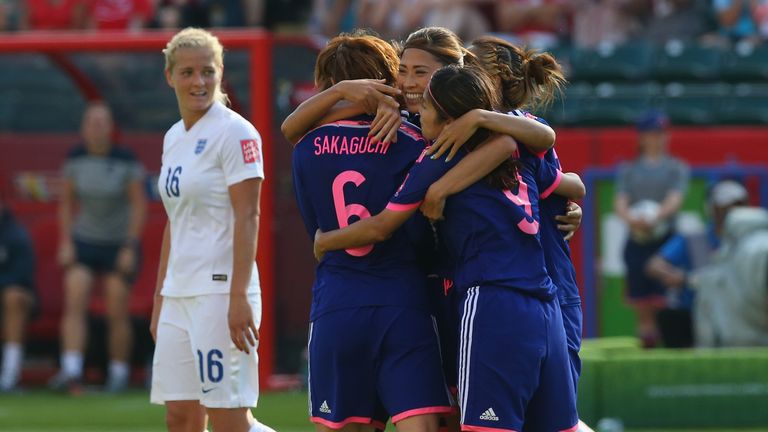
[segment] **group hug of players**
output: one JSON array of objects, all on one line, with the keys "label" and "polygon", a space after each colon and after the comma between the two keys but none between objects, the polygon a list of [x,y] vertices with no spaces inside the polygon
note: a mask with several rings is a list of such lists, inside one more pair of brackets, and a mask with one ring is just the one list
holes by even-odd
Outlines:
[{"label": "group hug of players", "polygon": [[560,66],[551,55],[524,49],[496,37],[483,36],[464,48],[457,36],[447,29],[432,26],[414,32],[397,45],[360,31],[332,38],[316,59],[315,82],[321,92],[300,105],[283,123],[282,131],[295,146],[292,165],[296,199],[319,261],[314,282],[309,339],[309,410],[318,430],[382,430],[390,418],[398,431],[543,431],[590,430],[577,419],[576,390],[580,369],[581,307],[567,240],[581,221],[581,209],[569,201],[584,197],[584,185],[576,174],[563,172],[553,147],[556,135],[545,121],[526,112],[551,102],[565,83]]}]

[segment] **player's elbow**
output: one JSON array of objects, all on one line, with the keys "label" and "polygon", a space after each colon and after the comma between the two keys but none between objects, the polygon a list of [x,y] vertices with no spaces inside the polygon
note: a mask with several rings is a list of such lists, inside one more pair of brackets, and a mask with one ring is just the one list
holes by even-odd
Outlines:
[{"label": "player's elbow", "polygon": [[586,188],[583,182],[579,181],[576,186],[574,192],[574,198],[572,199],[579,200],[583,199],[586,195]]},{"label": "player's elbow", "polygon": [[575,173],[570,172],[563,175],[567,177],[568,185],[568,198],[574,200],[579,200],[583,199],[586,195],[586,188],[584,184],[579,175]]},{"label": "player's elbow", "polygon": [[288,142],[294,145],[298,142],[299,138],[296,133],[292,131],[290,124],[290,117],[285,119],[281,126],[281,132]]}]

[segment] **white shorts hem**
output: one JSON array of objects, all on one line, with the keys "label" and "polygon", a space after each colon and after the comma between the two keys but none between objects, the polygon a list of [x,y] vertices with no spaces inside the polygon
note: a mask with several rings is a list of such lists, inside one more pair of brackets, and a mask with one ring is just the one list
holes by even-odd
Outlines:
[{"label": "white shorts hem", "polygon": [[187,394],[173,394],[167,395],[151,396],[150,403],[153,404],[163,405],[167,402],[180,401],[184,401],[193,400],[200,401],[200,394],[185,393]]}]

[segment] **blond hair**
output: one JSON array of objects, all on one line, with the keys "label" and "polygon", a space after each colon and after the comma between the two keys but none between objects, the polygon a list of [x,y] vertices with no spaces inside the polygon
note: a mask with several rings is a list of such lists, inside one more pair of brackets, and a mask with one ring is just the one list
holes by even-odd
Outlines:
[{"label": "blond hair", "polygon": [[[187,27],[174,35],[162,51],[165,57],[165,70],[172,71],[175,65],[176,61],[175,55],[177,50],[183,48],[209,48],[213,52],[215,65],[218,66],[220,73],[223,69],[224,47],[216,36],[209,32],[201,28]],[[221,90],[221,80],[214,91],[214,99],[219,101],[225,105],[229,105],[229,97]]]}]

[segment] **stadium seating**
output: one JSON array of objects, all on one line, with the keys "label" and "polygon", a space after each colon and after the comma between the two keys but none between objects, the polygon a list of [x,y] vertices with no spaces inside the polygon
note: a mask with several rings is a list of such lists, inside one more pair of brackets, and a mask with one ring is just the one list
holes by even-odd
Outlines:
[{"label": "stadium seating", "polygon": [[762,83],[740,83],[733,85],[731,94],[722,100],[718,111],[718,115],[715,121],[717,123],[730,124],[768,124],[768,84]]},{"label": "stadium seating", "polygon": [[650,73],[654,79],[662,81],[689,80],[712,80],[717,78],[721,69],[722,51],[719,49],[696,44],[684,43],[680,41],[669,41],[662,49],[658,49],[651,68]]},{"label": "stadium seating", "polygon": [[585,80],[593,82],[609,80],[639,80],[647,78],[652,64],[654,50],[651,45],[643,42],[634,42],[617,46],[608,44],[603,45],[594,50],[590,49],[574,48],[570,56],[572,69],[570,80],[575,81]]},{"label": "stadium seating", "polygon": [[721,74],[721,78],[731,81],[753,81],[768,80],[768,44],[764,44],[755,46],[749,43],[744,43],[737,45],[725,55]]},{"label": "stadium seating", "polygon": [[709,83],[703,84],[674,82],[665,85],[663,101],[661,107],[667,113],[674,124],[697,124],[706,125],[716,123],[720,106],[729,95],[732,86],[722,83]]}]

